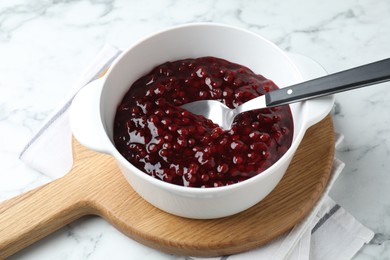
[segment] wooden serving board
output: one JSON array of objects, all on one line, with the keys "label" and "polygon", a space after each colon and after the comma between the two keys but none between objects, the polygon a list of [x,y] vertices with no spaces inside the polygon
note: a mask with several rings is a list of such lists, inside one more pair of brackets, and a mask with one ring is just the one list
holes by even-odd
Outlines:
[{"label": "wooden serving board", "polygon": [[0,259],[9,256],[82,216],[93,214],[101,216],[125,234],[139,242],[162,251],[179,255],[204,256],[213,256],[233,254],[259,247],[289,230],[309,213],[323,192],[331,173],[334,155],[334,136],[332,118],[328,116],[323,120],[308,130],[286,174],[274,191],[258,204],[243,212],[230,217],[211,220],[195,220],[178,217],[164,212],[152,206],[136,194],[119,171],[113,158],[107,155],[97,153],[87,149],[74,141],[74,165],[71,171],[65,176],[48,184],[4,202],[0,204]]}]

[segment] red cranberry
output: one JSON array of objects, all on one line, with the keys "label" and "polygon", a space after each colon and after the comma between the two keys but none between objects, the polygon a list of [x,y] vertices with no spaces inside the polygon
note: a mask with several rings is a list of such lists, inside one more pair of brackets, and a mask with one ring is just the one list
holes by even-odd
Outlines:
[{"label": "red cranberry", "polygon": [[210,57],[203,57],[196,59],[188,59],[172,62],[167,62],[155,68],[149,73],[137,80],[126,94],[117,109],[114,125],[114,139],[117,149],[127,160],[146,173],[163,181],[183,186],[200,187],[217,187],[241,182],[262,172],[279,159],[291,145],[293,132],[292,116],[288,106],[284,106],[247,112],[238,116],[229,131],[223,131],[220,127],[209,120],[180,108],[181,104],[202,99],[217,99],[232,108],[249,100],[277,88],[276,84],[260,75],[257,75],[247,68],[218,58]]}]

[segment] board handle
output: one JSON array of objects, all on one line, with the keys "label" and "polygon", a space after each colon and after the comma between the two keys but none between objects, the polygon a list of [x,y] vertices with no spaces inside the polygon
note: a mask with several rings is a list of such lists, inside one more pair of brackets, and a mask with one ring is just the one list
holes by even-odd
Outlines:
[{"label": "board handle", "polygon": [[98,169],[102,169],[94,160],[107,162],[108,155],[95,153],[86,148],[73,139],[73,151],[74,163],[71,171],[61,178],[42,186],[0,203],[0,260],[10,256],[66,225],[83,216],[96,213],[94,200],[100,196],[105,197],[102,193],[102,189],[105,185],[103,176],[110,174],[99,170],[94,171],[92,165],[96,166]]},{"label": "board handle", "polygon": [[3,259],[15,253],[42,238],[68,224],[84,215],[88,210],[80,199],[80,191],[75,184],[75,180],[70,174],[62,178],[3,202],[0,205],[0,259]]}]

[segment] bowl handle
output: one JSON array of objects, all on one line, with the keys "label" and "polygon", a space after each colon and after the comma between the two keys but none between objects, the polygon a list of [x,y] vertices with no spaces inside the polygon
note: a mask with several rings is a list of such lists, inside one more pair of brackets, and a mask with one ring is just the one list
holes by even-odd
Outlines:
[{"label": "bowl handle", "polygon": [[70,109],[70,113],[69,115],[72,132],[74,136],[78,141],[80,143],[90,149],[104,153],[110,153],[110,145],[102,121],[100,110],[100,96],[105,80],[105,76],[89,83],[79,91],[73,100]]},{"label": "bowl handle", "polygon": [[[318,98],[313,102],[307,101],[304,105],[308,105],[307,111],[308,111],[307,123],[307,128],[319,122],[329,114],[333,107],[335,100],[334,95],[327,96]],[[301,73],[303,78],[305,81],[324,76],[328,74],[324,68],[320,64],[308,57],[302,55],[290,53],[288,55],[290,58],[298,68]]]}]

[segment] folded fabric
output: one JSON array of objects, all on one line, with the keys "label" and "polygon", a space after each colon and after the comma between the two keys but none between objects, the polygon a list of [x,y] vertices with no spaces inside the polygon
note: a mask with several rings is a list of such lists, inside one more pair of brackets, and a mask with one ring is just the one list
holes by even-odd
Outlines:
[{"label": "folded fabric", "polygon": [[103,48],[82,74],[79,79],[71,90],[69,94],[54,112],[48,118],[42,127],[28,143],[20,154],[20,159],[25,162],[28,166],[37,170],[52,179],[56,179],[62,176],[68,172],[72,166],[73,162],[71,141],[72,133],[70,128],[68,111],[73,98],[81,88],[91,81],[97,79],[122,52],[113,46],[106,45]]},{"label": "folded fabric", "polygon": [[[225,257],[223,259],[241,259],[271,259],[275,260],[284,259],[292,260],[327,259],[351,259],[362,246],[373,238],[374,233],[363,225],[330,198],[327,194],[344,167],[344,163],[335,158],[331,178],[325,191],[310,214],[300,223],[295,226],[291,231],[283,235],[271,242],[259,248],[247,252]],[[222,259],[221,258],[212,258],[213,260]],[[202,258],[194,258],[199,260]]]},{"label": "folded fabric", "polygon": [[[257,249],[235,255],[207,259],[288,259],[292,260],[317,259],[350,259],[363,245],[371,240],[373,236],[373,232],[361,224],[347,212],[329,198],[328,193],[344,166],[343,162],[335,158],[331,177],[325,191],[311,212],[290,231],[267,244]],[[89,82],[99,77],[102,72],[109,67],[113,60],[119,56],[122,51],[112,46],[105,46],[82,75],[70,94],[63,102],[21,152],[20,157],[26,164],[52,179],[59,178],[68,172],[72,165],[71,131],[68,116],[68,110],[73,98],[81,88]],[[342,139],[342,135],[336,134],[336,146]]]}]

